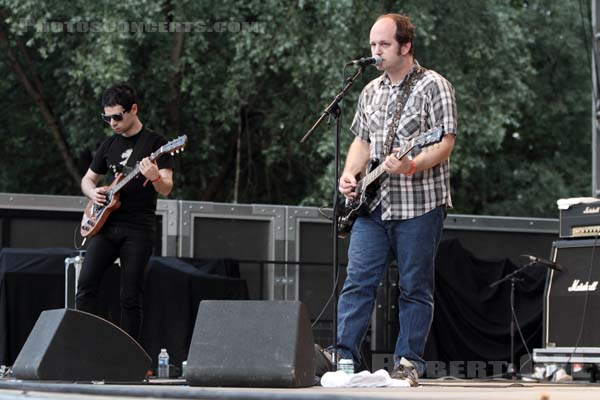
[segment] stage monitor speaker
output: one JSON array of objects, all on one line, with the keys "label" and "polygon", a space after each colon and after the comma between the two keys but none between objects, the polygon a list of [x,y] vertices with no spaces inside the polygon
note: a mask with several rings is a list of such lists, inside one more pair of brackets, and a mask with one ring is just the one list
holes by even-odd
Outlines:
[{"label": "stage monitor speaker", "polygon": [[552,259],[563,267],[562,271],[550,270],[547,281],[544,306],[544,347],[600,347],[600,314],[598,310],[600,306],[600,240],[584,240],[563,240],[554,242],[552,248]]},{"label": "stage monitor speaker", "polygon": [[306,305],[296,301],[231,301],[205,300],[200,303],[189,353],[186,374],[187,383],[191,386],[254,387],[307,387],[314,385],[315,371],[313,358],[314,344],[310,321]]},{"label": "stage monitor speaker", "polygon": [[91,314],[71,309],[57,309],[42,312],[26,341],[13,366],[13,372],[16,378],[27,380],[84,381],[106,381],[125,382],[142,381],[151,367],[151,359],[136,341],[121,329],[106,320]]}]

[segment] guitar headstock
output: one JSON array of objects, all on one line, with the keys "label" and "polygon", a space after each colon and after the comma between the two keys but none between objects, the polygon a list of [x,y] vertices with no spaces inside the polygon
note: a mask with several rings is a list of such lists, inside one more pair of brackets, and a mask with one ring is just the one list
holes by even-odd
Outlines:
[{"label": "guitar headstock", "polygon": [[166,144],[162,146],[155,152],[149,157],[153,160],[164,154],[169,153],[173,155],[182,151],[183,151],[187,143],[187,135],[183,135],[170,141]]},{"label": "guitar headstock", "polygon": [[421,147],[421,148],[425,147],[441,142],[444,134],[444,130],[443,126],[438,126],[431,129],[426,132],[421,136],[415,140],[415,146]]}]

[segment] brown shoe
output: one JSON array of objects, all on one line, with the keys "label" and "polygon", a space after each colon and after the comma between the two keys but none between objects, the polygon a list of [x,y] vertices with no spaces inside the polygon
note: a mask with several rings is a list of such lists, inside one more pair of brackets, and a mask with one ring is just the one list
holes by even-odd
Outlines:
[{"label": "brown shoe", "polygon": [[408,382],[411,387],[419,386],[417,370],[411,362],[403,358],[402,358],[399,364],[394,366],[392,373],[390,375],[392,379],[404,380],[404,381]]}]

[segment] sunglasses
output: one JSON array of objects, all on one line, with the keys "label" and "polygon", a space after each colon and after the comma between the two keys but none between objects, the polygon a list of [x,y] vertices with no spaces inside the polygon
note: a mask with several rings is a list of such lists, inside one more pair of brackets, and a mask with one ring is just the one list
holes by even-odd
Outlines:
[{"label": "sunglasses", "polygon": [[129,111],[120,112],[116,114],[108,115],[101,113],[101,116],[104,122],[109,123],[113,120],[118,121],[122,121],[124,113],[126,113],[130,111],[128,110]]}]

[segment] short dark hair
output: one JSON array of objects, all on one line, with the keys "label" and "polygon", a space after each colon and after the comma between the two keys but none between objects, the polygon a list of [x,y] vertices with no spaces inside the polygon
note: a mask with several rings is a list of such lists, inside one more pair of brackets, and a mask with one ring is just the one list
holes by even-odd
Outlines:
[{"label": "short dark hair", "polygon": [[410,53],[413,53],[414,40],[415,32],[415,26],[411,22],[408,16],[402,14],[394,13],[390,13],[379,16],[376,21],[385,18],[389,18],[393,20],[396,25],[396,29],[395,38],[400,45],[411,43]]},{"label": "short dark hair", "polygon": [[133,104],[137,103],[135,90],[129,85],[125,83],[114,83],[111,87],[104,91],[102,98],[102,107],[111,107],[119,105],[123,107],[124,111],[130,111]]}]

